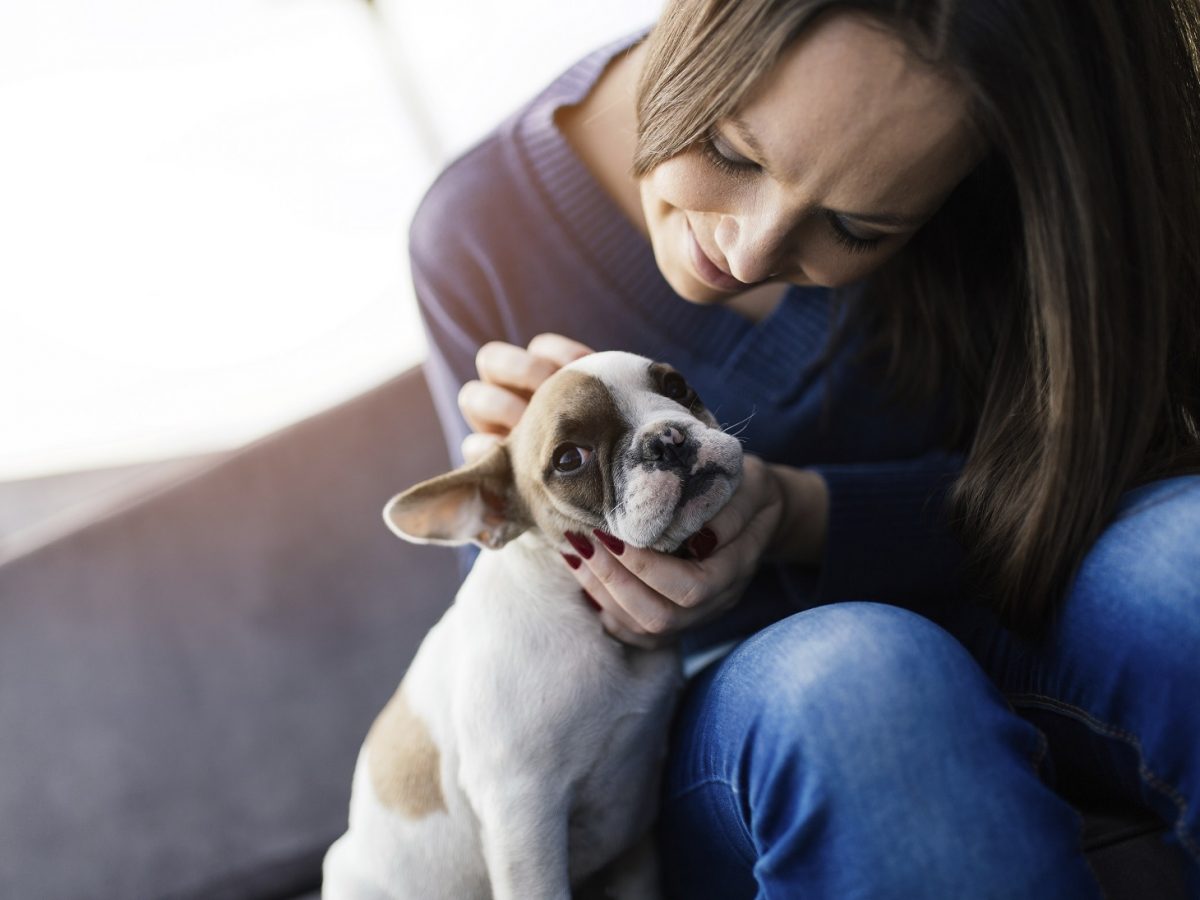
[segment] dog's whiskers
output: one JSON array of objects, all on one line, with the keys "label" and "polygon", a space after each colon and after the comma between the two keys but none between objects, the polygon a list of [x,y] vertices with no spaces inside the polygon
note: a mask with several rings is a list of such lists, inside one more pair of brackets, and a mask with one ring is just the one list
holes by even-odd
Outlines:
[{"label": "dog's whiskers", "polygon": [[756,407],[745,418],[737,422],[727,425],[720,426],[723,432],[744,442],[739,436],[746,430],[750,421],[756,413]]}]

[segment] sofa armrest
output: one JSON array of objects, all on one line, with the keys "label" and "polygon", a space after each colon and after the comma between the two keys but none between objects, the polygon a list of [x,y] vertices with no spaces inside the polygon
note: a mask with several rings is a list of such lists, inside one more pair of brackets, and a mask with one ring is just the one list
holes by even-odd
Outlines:
[{"label": "sofa armrest", "polygon": [[387,532],[379,513],[391,494],[445,469],[448,462],[422,375],[415,369],[356,399],[250,446],[200,474],[0,567],[0,897],[269,896],[314,887],[321,852],[344,828],[356,750],[376,712],[391,694],[421,639],[452,599],[458,576],[451,551],[406,545]]}]

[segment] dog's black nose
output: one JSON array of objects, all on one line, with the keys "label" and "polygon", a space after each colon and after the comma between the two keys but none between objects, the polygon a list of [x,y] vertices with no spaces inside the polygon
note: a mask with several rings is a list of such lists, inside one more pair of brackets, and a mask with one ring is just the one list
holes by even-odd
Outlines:
[{"label": "dog's black nose", "polygon": [[686,432],[670,424],[666,424],[644,436],[642,450],[643,460],[671,468],[690,469],[696,453],[695,449],[688,440]]}]

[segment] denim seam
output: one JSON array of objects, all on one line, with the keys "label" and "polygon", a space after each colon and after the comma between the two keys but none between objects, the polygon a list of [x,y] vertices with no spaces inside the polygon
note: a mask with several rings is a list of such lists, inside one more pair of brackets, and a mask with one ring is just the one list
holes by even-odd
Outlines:
[{"label": "denim seam", "polygon": [[1137,754],[1140,778],[1154,790],[1163,795],[1177,807],[1178,815],[1173,829],[1182,844],[1196,861],[1200,864],[1200,847],[1188,829],[1186,818],[1189,809],[1187,800],[1177,789],[1155,774],[1149,767],[1139,738],[1133,733],[1102,721],[1083,709],[1055,698],[1037,694],[1019,694],[1008,697],[1013,706],[1027,706],[1067,715],[1099,734],[1120,740],[1131,746]]},{"label": "denim seam", "polygon": [[[719,778],[709,778],[693,784],[686,789],[673,794],[668,798],[672,801],[677,801],[702,788],[714,785],[724,787],[735,800],[739,797],[739,793],[734,785],[730,784],[727,780]],[[735,815],[736,822],[747,845],[753,848],[758,847],[741,816]],[[743,845],[735,845],[735,850],[747,865],[752,868],[757,863],[757,856],[745,853]],[[741,803],[735,802],[733,806],[738,807]]]}]

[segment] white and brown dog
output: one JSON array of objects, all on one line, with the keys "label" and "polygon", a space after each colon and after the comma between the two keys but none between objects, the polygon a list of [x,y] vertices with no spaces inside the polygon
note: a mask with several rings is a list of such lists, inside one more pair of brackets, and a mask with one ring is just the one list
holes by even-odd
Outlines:
[{"label": "white and brown dog", "polygon": [[479,461],[414,487],[391,500],[383,513],[393,531],[410,541],[447,544],[474,542],[497,552],[482,552],[448,612],[426,637],[396,693],[369,731],[354,774],[348,831],[330,848],[324,863],[324,898],[569,900],[572,889],[621,857],[613,897],[656,897],[657,871],[645,840],[654,815],[668,723],[682,678],[676,649],[639,650],[608,637],[560,555],[565,533],[602,529],[634,546],[673,551],[729,500],[741,477],[741,444],[723,431],[677,371],[633,354],[609,352],[586,357],[557,372],[535,393],[520,423],[503,444]]}]

